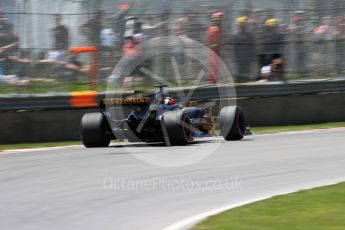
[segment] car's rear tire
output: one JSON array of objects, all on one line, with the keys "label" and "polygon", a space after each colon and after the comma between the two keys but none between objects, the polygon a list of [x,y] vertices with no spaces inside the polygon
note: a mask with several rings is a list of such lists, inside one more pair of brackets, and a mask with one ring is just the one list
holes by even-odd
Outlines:
[{"label": "car's rear tire", "polygon": [[245,117],[243,112],[241,108],[236,106],[228,106],[230,107],[225,107],[221,110],[219,119],[219,123],[221,131],[221,135],[223,136],[225,140],[230,141],[242,140],[244,138],[246,131],[246,126]]},{"label": "car's rear tire", "polygon": [[107,133],[106,124],[106,120],[102,114],[100,113],[88,113],[90,114],[85,114],[82,118],[80,128],[81,137],[82,141],[85,147],[90,148],[104,147],[108,147],[110,143],[110,137]]},{"label": "car's rear tire", "polygon": [[164,113],[163,119],[164,125],[166,127],[161,127],[166,129],[169,140],[171,146],[181,146],[189,144],[192,139],[191,123],[190,119],[187,114],[182,111],[173,111]]}]

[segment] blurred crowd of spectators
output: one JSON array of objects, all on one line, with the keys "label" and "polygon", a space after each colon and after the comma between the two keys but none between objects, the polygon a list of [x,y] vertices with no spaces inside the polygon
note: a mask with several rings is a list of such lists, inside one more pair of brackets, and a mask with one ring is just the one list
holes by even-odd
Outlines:
[{"label": "blurred crowd of spectators", "polygon": [[[234,74],[238,82],[284,80],[285,72],[293,72],[297,74],[304,74],[309,72],[328,71],[340,74],[344,70],[345,34],[345,13],[341,15],[318,18],[313,18],[306,12],[301,11],[295,12],[290,22],[279,20],[274,11],[268,10],[243,11],[235,17],[235,21],[227,24],[226,22],[229,17],[227,12],[214,12],[208,15],[206,24],[204,15],[190,11],[179,15],[172,20],[171,15],[139,17],[131,17],[124,15],[115,19],[107,16],[101,11],[97,11],[92,18],[80,25],[80,30],[90,45],[97,47],[100,52],[99,59],[99,70],[102,80],[109,76],[114,66],[121,56],[125,54],[130,55],[134,53],[136,46],[151,38],[170,35],[180,36],[184,42],[189,39],[203,43],[212,50],[209,55],[209,71],[207,79],[209,83],[217,83],[218,56],[225,60]],[[12,25],[7,21],[5,13],[0,8],[0,80],[12,83],[25,83],[33,78],[46,78],[47,72],[55,74],[58,79],[74,80],[80,77],[85,77],[90,72],[90,63],[79,61],[76,54],[69,52],[71,45],[71,38],[67,20],[60,15],[53,15],[54,26],[50,31],[53,42],[53,50],[36,51],[20,49],[18,39],[14,34]]]}]

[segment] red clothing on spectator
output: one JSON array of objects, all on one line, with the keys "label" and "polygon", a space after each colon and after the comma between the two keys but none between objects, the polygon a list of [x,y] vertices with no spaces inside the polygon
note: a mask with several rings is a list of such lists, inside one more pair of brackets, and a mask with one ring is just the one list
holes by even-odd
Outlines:
[{"label": "red clothing on spectator", "polygon": [[218,75],[220,48],[223,43],[223,32],[220,26],[218,25],[212,25],[207,28],[206,35],[206,40],[208,45],[211,50],[208,56],[209,66],[210,64],[209,69],[208,82],[211,84],[215,84],[217,83]]},{"label": "red clothing on spectator", "polygon": [[125,41],[123,45],[122,50],[123,55],[125,55],[129,54],[130,51],[134,48],[134,44],[133,44],[132,40],[129,39],[125,40]]},{"label": "red clothing on spectator", "polygon": [[122,49],[122,50],[123,55],[132,55],[134,56],[139,54],[139,49],[136,47],[141,44],[146,40],[146,36],[144,34],[138,33],[134,35],[130,38],[127,38],[124,43]]}]

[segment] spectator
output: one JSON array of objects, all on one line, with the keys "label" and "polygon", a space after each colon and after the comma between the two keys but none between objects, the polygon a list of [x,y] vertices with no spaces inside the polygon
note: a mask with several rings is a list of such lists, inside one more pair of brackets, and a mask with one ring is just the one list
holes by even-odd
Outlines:
[{"label": "spectator", "polygon": [[131,55],[135,53],[139,50],[134,48],[138,45],[141,44],[147,40],[147,36],[143,33],[141,31],[142,23],[136,18],[131,18],[133,17],[129,18],[128,17],[128,22],[126,23],[127,27],[125,35],[125,41],[122,48],[122,51],[124,55]]},{"label": "spectator", "polygon": [[184,16],[179,18],[175,20],[173,24],[172,31],[175,36],[187,36],[186,33],[186,28],[189,22],[189,19],[187,15]]},{"label": "spectator", "polygon": [[343,70],[344,72],[344,67],[345,47],[345,14],[344,16],[340,16],[337,20],[335,29],[334,34],[336,44],[336,54],[335,52],[336,60],[336,70],[339,75]]},{"label": "spectator", "polygon": [[[320,22],[319,26],[314,29],[314,34],[316,43],[318,47],[318,57],[319,57],[316,64],[323,70],[331,70],[331,63],[330,58],[335,55],[331,53],[331,47],[332,43],[331,42],[333,39],[333,35],[331,23],[332,19],[331,17],[323,17]],[[322,65],[319,64],[322,63]]]},{"label": "spectator", "polygon": [[175,41],[178,43],[174,44],[173,51],[175,58],[175,59],[177,63],[180,68],[180,73],[183,75],[187,74],[186,73],[186,64],[185,47],[185,38],[188,37],[186,33],[186,28],[189,22],[189,17],[188,19],[187,15],[183,15],[183,16],[175,20],[172,27],[172,32],[173,36],[177,36],[179,38]]},{"label": "spectator", "polygon": [[17,47],[17,43],[13,43],[11,44],[0,48],[0,81],[15,84],[24,84],[28,82],[27,78],[28,74],[28,68],[30,64],[30,61],[24,58],[19,57],[12,55],[8,55],[9,53],[8,51],[12,49]]},{"label": "spectator", "polygon": [[141,63],[138,67],[136,61],[137,63],[138,58],[142,57],[143,52],[140,48],[136,47],[141,44],[147,40],[147,36],[141,32],[142,23],[135,17],[128,17],[126,24],[125,41],[122,48],[123,55],[126,55],[126,60],[129,66],[133,66],[136,68],[131,72],[125,69],[122,73],[122,76],[120,76],[120,80],[125,88],[131,88],[135,77],[139,77],[142,73],[140,69],[145,64]]},{"label": "spectator", "polygon": [[262,18],[261,24],[265,25],[266,21],[272,19],[278,20],[277,19],[275,16],[273,9],[269,8],[267,9],[266,10],[262,12],[262,16],[261,20]]},{"label": "spectator", "polygon": [[262,46],[261,53],[272,54],[276,53],[277,54],[282,54],[284,42],[283,34],[280,33],[279,28],[279,22],[277,19],[273,18],[265,21],[265,26],[262,33],[261,38],[261,44]]},{"label": "spectator", "polygon": [[247,27],[247,31],[250,32],[254,40],[256,40],[258,37],[263,27],[262,18],[262,10],[258,9],[257,9],[250,13],[249,19],[248,17]]},{"label": "spectator", "polygon": [[13,33],[12,25],[7,22],[7,19],[3,10],[1,8],[0,11],[0,47],[2,47],[14,42],[15,40]]},{"label": "spectator", "polygon": [[90,64],[84,65],[79,61],[76,54],[70,53],[70,58],[69,62],[64,63],[60,63],[62,66],[62,70],[64,71],[66,70],[71,71],[71,77],[75,79],[79,78],[77,77],[81,77],[85,78],[89,75],[91,70],[91,66]]},{"label": "spectator", "polygon": [[113,63],[115,66],[114,59],[114,49],[115,45],[117,42],[118,38],[112,28],[111,21],[109,21],[106,23],[106,27],[104,27],[101,31],[100,38],[101,36],[101,64],[102,64],[107,67],[112,65]]},{"label": "spectator", "polygon": [[90,44],[91,45],[100,48],[101,44],[101,38],[100,38],[102,27],[102,23],[103,13],[101,10],[97,10],[94,16],[89,20],[85,23],[81,25],[81,27],[84,33],[87,37],[87,39]]},{"label": "spectator", "polygon": [[17,84],[19,80],[17,76],[12,74],[10,74],[10,70],[13,68],[14,62],[7,56],[0,54],[0,82],[5,82],[11,84]]},{"label": "spectator", "polygon": [[292,45],[293,45],[291,50],[294,51],[293,59],[295,63],[294,67],[295,65],[296,72],[301,74],[305,73],[306,63],[306,57],[307,50],[306,43],[307,29],[305,23],[304,11],[297,11],[294,16],[292,20],[292,24],[288,31],[289,31],[290,35],[292,39]]},{"label": "spectator", "polygon": [[283,54],[284,38],[282,34],[280,33],[279,28],[279,21],[271,14],[269,14],[270,17],[266,20],[264,24],[264,28],[260,37],[260,68],[268,64],[272,64],[273,60],[279,58],[282,62],[283,60]]},{"label": "spectator", "polygon": [[216,12],[212,14],[211,18],[212,22],[210,26],[207,28],[206,35],[206,40],[208,47],[212,50],[209,53],[208,62],[209,60],[209,69],[208,82],[211,84],[216,84],[218,80],[219,59],[221,47],[224,43],[224,36],[223,29],[221,25],[221,24],[224,14],[223,12]]},{"label": "spectator", "polygon": [[186,25],[186,33],[188,36],[190,38],[194,40],[199,42],[203,42],[203,34],[204,26],[201,22],[200,14],[196,13],[197,12],[189,11],[187,15],[188,21]]},{"label": "spectator", "polygon": [[59,80],[57,81],[67,82],[80,79],[85,79],[89,76],[92,66],[90,63],[85,65],[77,59],[77,54],[67,51],[65,60],[58,60],[45,57],[46,56],[43,51],[39,51],[36,55],[37,55],[36,60],[32,62],[32,72],[34,73],[34,77],[39,78],[46,79],[46,80],[50,79],[54,81]]},{"label": "spectator", "polygon": [[234,57],[237,68],[237,81],[240,82],[249,81],[253,62],[256,60],[255,55],[254,42],[251,34],[247,30],[247,23],[248,17],[244,16],[236,18],[236,23],[238,27],[238,33],[234,35],[233,43],[234,45]]},{"label": "spectator", "polygon": [[252,54],[254,58],[254,62],[251,67],[252,69],[252,73],[257,73],[259,72],[258,67],[259,69],[258,63],[259,51],[261,50],[257,49],[260,47],[260,36],[262,35],[264,27],[263,18],[264,17],[262,9],[256,9],[250,13],[248,19],[247,26],[247,32],[249,32],[252,38],[255,53]]},{"label": "spectator", "polygon": [[157,16],[150,16],[152,17],[148,17],[145,23],[146,24],[143,24],[142,28],[149,37],[152,38],[160,36],[160,32],[165,25],[166,27],[167,21],[161,21],[161,18]]},{"label": "spectator", "polygon": [[5,57],[4,56],[0,54],[0,79],[4,74],[5,76]]},{"label": "spectator", "polygon": [[281,58],[274,58],[271,64],[265,65],[261,68],[260,72],[260,76],[258,80],[260,82],[265,82],[277,80],[282,80],[284,72],[283,63]]},{"label": "spectator", "polygon": [[[193,47],[193,43],[195,44],[204,42],[204,31],[205,27],[199,14],[195,10],[191,10],[187,11],[185,18],[187,19],[185,23],[184,28],[185,33],[181,36],[180,36],[184,46],[184,51],[186,54],[186,56],[191,56],[192,49],[189,47]],[[184,77],[185,80],[188,80],[185,82],[190,82],[195,80],[195,76],[197,76],[200,70],[199,61],[195,60],[192,58],[185,58]]]},{"label": "spectator", "polygon": [[52,30],[53,37],[54,41],[54,49],[57,51],[67,51],[69,48],[70,42],[69,33],[67,27],[61,24],[62,17],[60,16],[62,15],[56,15],[54,16],[55,26]]}]

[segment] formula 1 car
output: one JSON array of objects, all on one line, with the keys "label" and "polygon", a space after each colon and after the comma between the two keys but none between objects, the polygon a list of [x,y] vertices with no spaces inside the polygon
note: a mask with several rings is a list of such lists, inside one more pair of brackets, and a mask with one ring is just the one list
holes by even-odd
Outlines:
[{"label": "formula 1 car", "polygon": [[[204,108],[191,107],[187,108],[178,103],[164,92],[164,86],[159,86],[159,91],[153,94],[143,97],[134,96],[111,99],[108,98],[100,101],[100,113],[94,113],[86,114],[82,117],[81,124],[81,137],[84,145],[89,148],[109,146],[111,140],[127,140],[130,142],[144,142],[148,143],[159,142],[165,143],[168,146],[179,146],[186,145],[192,142],[195,137],[209,137],[211,129],[213,129],[215,121],[211,117],[207,115]],[[234,106],[223,107],[217,119],[220,130],[220,134],[228,141],[243,139],[246,133],[246,125],[244,115],[240,107]]]}]

